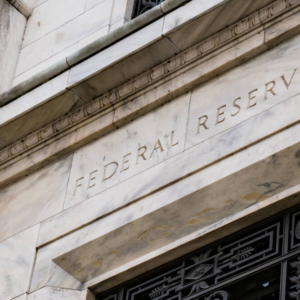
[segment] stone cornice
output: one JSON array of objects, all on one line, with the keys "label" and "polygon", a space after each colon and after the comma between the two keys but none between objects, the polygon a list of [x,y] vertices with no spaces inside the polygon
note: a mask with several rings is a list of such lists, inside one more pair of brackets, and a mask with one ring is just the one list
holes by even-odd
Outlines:
[{"label": "stone cornice", "polygon": [[32,9],[22,0],[8,0],[9,4],[10,3],[27,18],[29,18],[30,17],[32,13]]},{"label": "stone cornice", "polygon": [[105,110],[110,111],[117,103],[124,102],[129,98],[171,76],[176,72],[177,74],[181,70],[186,70],[187,67],[192,64],[221,47],[269,21],[294,7],[300,3],[300,0],[278,0],[212,36],[171,58],[157,66],[126,83],[110,91],[78,109],[32,133],[24,137],[18,141],[8,146],[0,151],[0,164],[6,163],[10,160],[66,131],[75,130],[81,122],[86,122],[99,113],[103,114]]}]

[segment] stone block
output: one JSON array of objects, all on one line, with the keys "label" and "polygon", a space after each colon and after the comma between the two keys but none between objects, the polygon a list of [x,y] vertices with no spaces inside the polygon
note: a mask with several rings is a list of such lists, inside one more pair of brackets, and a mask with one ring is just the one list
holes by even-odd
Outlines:
[{"label": "stone block", "polygon": [[51,32],[21,50],[19,56],[16,70],[15,77],[27,71],[46,60],[51,57],[55,39],[55,32]]},{"label": "stone block", "polygon": [[[50,217],[62,210],[66,189],[72,158],[72,156],[69,156],[21,180],[5,188],[0,191],[0,242]],[[55,172],[55,177],[52,176]]]},{"label": "stone block", "polygon": [[76,1],[76,5],[74,5],[73,0],[48,0],[35,8],[32,15],[28,20],[23,43],[22,47],[25,47],[59,27],[73,19],[79,15],[84,12],[85,0],[80,0]]},{"label": "stone block", "polygon": [[[30,228],[1,242],[0,243],[0,283],[1,281],[0,287],[1,299],[5,300],[9,300],[18,296],[17,300],[23,300],[25,296],[19,296],[27,292],[28,284],[30,279],[36,252],[36,242],[40,225],[35,226]],[[1,199],[3,202],[5,199]]]},{"label": "stone block", "polygon": [[108,25],[110,21],[110,17],[113,3],[113,0],[105,0],[100,4],[62,26],[57,29],[55,35],[55,41],[53,51],[53,55],[61,51],[75,43],[85,38],[94,33],[98,30]]},{"label": "stone block", "polygon": [[131,123],[119,129],[108,136],[94,142],[75,152],[72,168],[69,181],[66,199],[64,207],[65,209],[89,198],[139,173],[144,171],[161,162],[181,152],[184,148],[184,138],[186,130],[187,114],[190,98],[190,94],[186,94],[178,99],[150,113],[146,116]]}]

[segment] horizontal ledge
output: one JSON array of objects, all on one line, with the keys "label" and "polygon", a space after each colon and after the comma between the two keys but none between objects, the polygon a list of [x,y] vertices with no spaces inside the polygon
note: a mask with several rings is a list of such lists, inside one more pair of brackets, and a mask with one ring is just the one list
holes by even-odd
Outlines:
[{"label": "horizontal ledge", "polygon": [[[1,94],[0,95],[0,108],[28,92],[65,71],[71,67],[122,39],[158,19],[171,11],[187,2],[187,0],[166,0],[165,3],[159,5],[111,32],[88,45],[72,54],[65,59],[57,63],[50,68],[37,74],[15,86],[9,90]],[[19,10],[23,7],[20,3],[25,3],[21,0],[10,0],[8,1]]]}]

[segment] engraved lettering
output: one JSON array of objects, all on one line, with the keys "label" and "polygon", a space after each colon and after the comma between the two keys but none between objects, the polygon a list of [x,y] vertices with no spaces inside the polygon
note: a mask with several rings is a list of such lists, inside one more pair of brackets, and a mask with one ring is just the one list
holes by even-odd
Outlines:
[{"label": "engraved lettering", "polygon": [[233,101],[233,106],[237,108],[237,111],[236,112],[231,114],[231,116],[235,116],[240,112],[241,108],[241,106],[235,102],[237,102],[237,101],[241,100],[241,97],[238,98]]},{"label": "engraved lettering", "polygon": [[[102,182],[108,179],[109,179],[114,176],[117,171],[118,167],[118,163],[117,162],[113,162],[111,163],[110,163],[106,165],[105,164],[104,170]],[[106,170],[108,166],[115,164],[113,165],[115,165],[115,169],[112,173],[112,174],[106,177]]]},{"label": "engraved lettering", "polygon": [[127,164],[128,162],[129,164],[129,160],[126,158],[132,154],[130,153],[129,153],[124,156],[123,157],[122,167],[120,172],[122,172],[129,169],[130,167],[128,163],[127,167],[125,167],[126,162]]},{"label": "engraved lettering", "polygon": [[[274,89],[274,88],[276,84],[276,82],[275,81],[271,81],[266,84],[265,85],[265,95],[264,100],[267,100],[268,97],[268,93],[269,91],[272,95],[276,96],[276,94],[273,89]],[[269,86],[272,85],[271,87]]]},{"label": "engraved lettering", "polygon": [[90,173],[89,178],[88,185],[87,189],[91,188],[95,186],[95,180],[94,183],[91,185],[92,184],[90,183],[97,178],[91,176],[93,175],[93,174],[97,172],[98,172],[98,170],[94,170],[94,171]]},{"label": "engraved lettering", "polygon": [[163,152],[164,150],[159,139],[158,139],[150,156],[150,158],[151,158],[154,152],[155,151],[159,149],[160,149],[160,152]]},{"label": "engraved lettering", "polygon": [[171,148],[179,144],[179,142],[178,140],[175,144],[173,141],[174,137],[174,132],[176,131],[172,131],[171,136],[171,141],[170,145],[172,145],[168,148]]},{"label": "engraved lettering", "polygon": [[[224,105],[220,107],[217,109],[217,111],[216,124],[223,123],[221,122],[225,121],[225,116],[222,115],[224,115],[224,111],[219,111],[222,109],[226,107],[226,105]],[[223,119],[220,120],[220,116],[223,116]]]},{"label": "engraved lettering", "polygon": [[287,82],[284,75],[281,76],[282,79],[287,89],[289,89],[290,86],[292,82],[294,76],[297,70],[297,67],[294,71],[292,76],[289,82]]},{"label": "engraved lettering", "polygon": [[[140,157],[142,157],[144,161],[145,160],[146,161],[147,160],[145,156],[146,155],[144,155],[147,150],[147,147],[145,146],[143,146],[138,149],[138,153],[137,157],[136,164],[138,164],[139,158]],[[144,149],[144,150],[141,154],[140,151],[141,150]]]},{"label": "engraved lettering", "polygon": [[252,103],[251,104],[251,100],[255,99],[257,97],[254,95],[252,95],[253,93],[258,91],[258,89],[256,89],[248,93],[248,104],[247,109],[248,109],[256,105],[257,104],[256,102]]},{"label": "engraved lettering", "polygon": [[[209,128],[206,124],[206,123],[208,120],[208,116],[206,115],[203,116],[198,119],[198,127],[197,134],[201,133],[200,132],[200,127],[203,126],[207,131]],[[200,121],[203,119],[204,119],[204,121]]]},{"label": "engraved lettering", "polygon": [[82,177],[78,179],[77,178],[76,182],[73,196],[77,195],[76,194],[77,188],[81,186],[82,186],[80,182],[79,184],[79,181],[85,178],[83,177]]}]

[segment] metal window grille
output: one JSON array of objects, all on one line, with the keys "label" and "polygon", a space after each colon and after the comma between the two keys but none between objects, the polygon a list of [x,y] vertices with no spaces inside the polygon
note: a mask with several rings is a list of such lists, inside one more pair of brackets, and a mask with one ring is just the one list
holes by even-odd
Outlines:
[{"label": "metal window grille", "polygon": [[164,1],[165,0],[136,0],[134,4],[132,18],[133,19],[144,13],[154,7],[158,5]]},{"label": "metal window grille", "polygon": [[121,286],[101,294],[97,296],[97,300],[274,300],[295,299],[300,300],[300,207],[267,220],[255,227],[251,227],[236,234],[175,261],[152,272],[139,277]]}]

